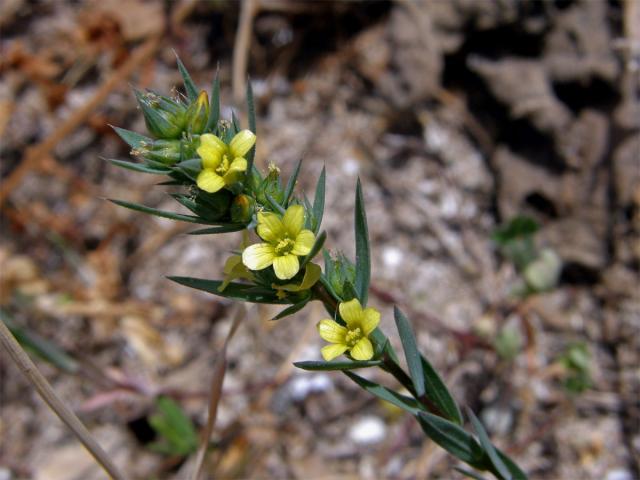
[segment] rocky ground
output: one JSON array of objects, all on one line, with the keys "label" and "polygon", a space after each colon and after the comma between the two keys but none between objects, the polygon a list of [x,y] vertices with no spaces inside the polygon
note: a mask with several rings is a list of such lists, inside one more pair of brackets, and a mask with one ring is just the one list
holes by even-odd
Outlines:
[{"label": "rocky ground", "polygon": [[[115,168],[99,158],[125,158],[128,150],[107,125],[145,131],[129,85],[168,91],[180,82],[172,47],[180,54],[199,86],[208,86],[219,63],[225,103],[245,115],[238,96],[249,73],[258,101],[258,165],[276,164],[286,176],[301,157],[305,158],[299,188],[310,193],[324,164],[328,175],[325,221],[329,247],[353,254],[353,198],[357,176],[363,181],[373,249],[373,303],[384,312],[383,329],[392,334],[391,307],[398,303],[413,321],[421,348],[444,375],[459,401],[480,414],[496,443],[510,453],[534,479],[640,479],[640,370],[640,124],[640,1],[548,1],[298,2],[267,0],[246,3],[181,1],[173,3],[110,0],[83,2],[9,0],[0,6],[2,45],[0,92],[1,174],[0,305],[14,323],[67,351],[81,366],[69,372],[41,361],[37,363],[56,389],[81,416],[115,460],[133,478],[187,479],[194,459],[157,454],[148,447],[155,436],[148,422],[157,395],[166,394],[178,401],[198,427],[204,426],[211,367],[235,312],[233,304],[172,284],[163,277],[170,274],[215,278],[238,236],[190,237],[185,226],[118,208],[103,199],[118,198],[164,208],[175,208],[153,177]],[[318,358],[321,344],[314,327],[324,312],[315,304],[294,317],[270,323],[274,310],[254,307],[228,349],[229,367],[209,467],[216,478],[455,478],[452,459],[424,438],[415,420],[369,398],[339,375],[297,371],[291,361]],[[3,352],[0,479],[103,479],[74,438],[50,412]],[[564,262],[558,286],[548,292],[517,299],[512,291],[520,276],[490,238],[495,228],[516,215],[532,216],[542,225],[535,242],[556,252]],[[568,392],[561,360],[576,343],[587,346],[590,387],[581,393]],[[504,355],[496,338],[516,338],[514,355]]]}]

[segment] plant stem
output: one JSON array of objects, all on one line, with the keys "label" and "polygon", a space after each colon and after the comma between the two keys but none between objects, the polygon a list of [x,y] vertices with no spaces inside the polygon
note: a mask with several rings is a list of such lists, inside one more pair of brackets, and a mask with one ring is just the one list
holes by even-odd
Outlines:
[{"label": "plant stem", "polygon": [[124,480],[125,478],[113,463],[106,453],[100,446],[95,439],[78,418],[64,403],[56,394],[51,386],[37,368],[2,321],[0,321],[0,342],[20,370],[27,378],[30,383],[34,386],[41,397],[53,411],[67,426],[110,477],[115,480]]}]

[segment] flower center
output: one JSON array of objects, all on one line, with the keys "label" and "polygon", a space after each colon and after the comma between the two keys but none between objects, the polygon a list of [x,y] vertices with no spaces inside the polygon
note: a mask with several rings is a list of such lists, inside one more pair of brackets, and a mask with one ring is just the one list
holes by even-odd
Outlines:
[{"label": "flower center", "polygon": [[216,173],[222,176],[227,173],[228,170],[230,166],[230,162],[228,158],[227,154],[224,154],[221,161],[219,165],[216,169]]},{"label": "flower center", "polygon": [[290,253],[294,246],[294,241],[289,238],[285,238],[285,239],[280,240],[275,247],[275,254],[279,256],[285,255],[289,253]]},{"label": "flower center", "polygon": [[361,328],[356,328],[352,330],[348,330],[348,331],[345,336],[345,341],[348,346],[351,347],[355,346],[356,343],[364,336],[362,331]]}]

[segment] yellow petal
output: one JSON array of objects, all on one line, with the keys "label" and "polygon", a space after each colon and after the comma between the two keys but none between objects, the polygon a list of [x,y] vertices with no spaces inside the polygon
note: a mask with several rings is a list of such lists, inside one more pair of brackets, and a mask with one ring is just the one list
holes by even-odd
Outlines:
[{"label": "yellow petal", "polygon": [[295,276],[298,272],[300,268],[299,263],[298,257],[294,255],[289,254],[278,257],[275,257],[273,261],[274,271],[277,277],[281,280],[286,280],[291,278]]},{"label": "yellow petal", "polygon": [[241,157],[236,157],[232,162],[229,167],[229,171],[245,172],[247,169],[248,164],[246,159]]},{"label": "yellow petal", "polygon": [[355,298],[347,302],[343,302],[339,304],[339,311],[340,315],[347,324],[349,326],[354,325],[359,327],[362,317],[362,308],[359,299]]},{"label": "yellow petal", "polygon": [[212,134],[205,134],[200,137],[200,147],[196,150],[199,156],[202,158],[203,168],[209,168],[214,169],[218,167],[222,159],[222,156],[227,152],[228,146],[219,138]]},{"label": "yellow petal", "polygon": [[258,215],[258,222],[257,233],[262,239],[268,242],[277,242],[284,238],[285,234],[285,229],[278,215],[268,212],[260,212]]},{"label": "yellow petal", "polygon": [[229,151],[233,157],[243,157],[253,146],[255,144],[256,138],[255,134],[250,131],[245,129],[236,134],[231,141],[229,145]]},{"label": "yellow petal", "polygon": [[198,174],[197,181],[197,186],[201,189],[209,193],[214,193],[222,189],[225,185],[223,178],[218,175],[214,170],[210,169],[204,169]]},{"label": "yellow petal", "polygon": [[303,227],[304,223],[304,213],[305,215],[304,207],[300,205],[295,205],[288,207],[283,217],[282,221],[287,231],[292,238],[296,238],[301,231]]},{"label": "yellow petal", "polygon": [[275,257],[274,248],[271,244],[261,243],[263,244],[255,244],[250,246],[243,251],[242,260],[245,266],[251,270],[261,270],[268,267],[273,263]]},{"label": "yellow petal", "polygon": [[328,342],[332,343],[341,344],[345,344],[345,337],[347,330],[345,327],[340,325],[336,322],[329,319],[325,319],[320,321],[317,325],[318,332],[321,338]]},{"label": "yellow petal", "polygon": [[373,308],[369,307],[364,309],[361,322],[364,334],[367,336],[377,327],[380,322],[380,312]]},{"label": "yellow petal", "polygon": [[229,186],[241,180],[243,176],[243,172],[241,171],[233,170],[229,170],[224,174],[223,179],[226,185]]},{"label": "yellow petal", "polygon": [[352,347],[350,351],[350,355],[356,360],[370,360],[373,356],[373,348],[372,344],[368,338],[363,337]]},{"label": "yellow petal", "polygon": [[315,241],[315,237],[313,233],[309,230],[303,230],[296,236],[295,242],[292,253],[300,256],[309,254],[313,246]]},{"label": "yellow petal", "polygon": [[337,357],[341,355],[349,348],[345,345],[339,344],[332,344],[326,346],[321,349],[321,353],[325,361],[330,361]]}]

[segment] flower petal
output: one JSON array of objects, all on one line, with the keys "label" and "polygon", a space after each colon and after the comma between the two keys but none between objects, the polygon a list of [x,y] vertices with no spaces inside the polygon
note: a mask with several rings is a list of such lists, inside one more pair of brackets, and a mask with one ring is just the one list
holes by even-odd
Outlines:
[{"label": "flower petal", "polygon": [[305,211],[303,205],[294,205],[287,208],[287,209],[283,217],[282,221],[287,231],[292,238],[296,238],[303,228],[304,222]]},{"label": "flower petal", "polygon": [[341,344],[345,344],[345,337],[347,330],[345,327],[340,325],[336,322],[329,319],[325,319],[320,321],[317,325],[318,332],[321,338],[328,342],[332,343]]},{"label": "flower petal", "polygon": [[199,156],[202,158],[203,168],[209,168],[214,169],[218,167],[221,161],[223,156],[227,151],[228,147],[220,138],[212,134],[205,134],[200,137],[200,147],[196,150]]},{"label": "flower petal", "polygon": [[229,171],[245,172],[247,169],[248,164],[246,159],[241,157],[236,157],[232,162],[229,167]]},{"label": "flower petal", "polygon": [[321,354],[325,361],[330,361],[341,355],[346,351],[348,347],[346,345],[338,344],[325,345],[321,350]]},{"label": "flower petal", "polygon": [[261,243],[263,244],[255,244],[248,247],[242,252],[242,260],[245,266],[251,270],[261,270],[268,267],[273,263],[275,257],[274,248],[271,244]]},{"label": "flower petal", "polygon": [[270,212],[260,212],[258,215],[258,222],[257,233],[262,239],[268,242],[277,242],[285,237],[285,229],[278,215]]},{"label": "flower petal", "polygon": [[197,186],[201,189],[209,193],[214,193],[222,189],[225,185],[223,178],[218,175],[213,169],[207,169],[202,170],[198,175],[197,180]]},{"label": "flower petal", "polygon": [[339,312],[342,319],[346,322],[348,326],[354,325],[360,327],[360,323],[362,319],[362,308],[359,299],[355,298],[347,302],[343,302],[339,304]]},{"label": "flower petal", "polygon": [[274,270],[277,277],[281,280],[286,280],[294,277],[298,272],[300,268],[299,263],[298,257],[291,254],[287,254],[279,257],[275,257],[273,261]]},{"label": "flower petal", "polygon": [[362,328],[365,335],[368,336],[377,327],[380,322],[380,312],[374,308],[370,307],[364,309],[361,321]]},{"label": "flower petal", "polygon": [[226,185],[229,186],[241,180],[243,175],[243,171],[233,170],[229,169],[224,175],[223,178]]},{"label": "flower petal", "polygon": [[292,252],[295,255],[303,256],[309,254],[315,242],[315,235],[309,230],[302,230],[296,237],[294,246]]},{"label": "flower petal", "polygon": [[255,134],[249,130],[246,129],[241,131],[233,137],[229,145],[229,151],[233,157],[243,157],[253,146],[255,144],[256,138]]},{"label": "flower petal", "polygon": [[371,342],[367,337],[363,337],[352,347],[350,351],[350,355],[356,360],[370,360],[373,356],[373,346]]}]

